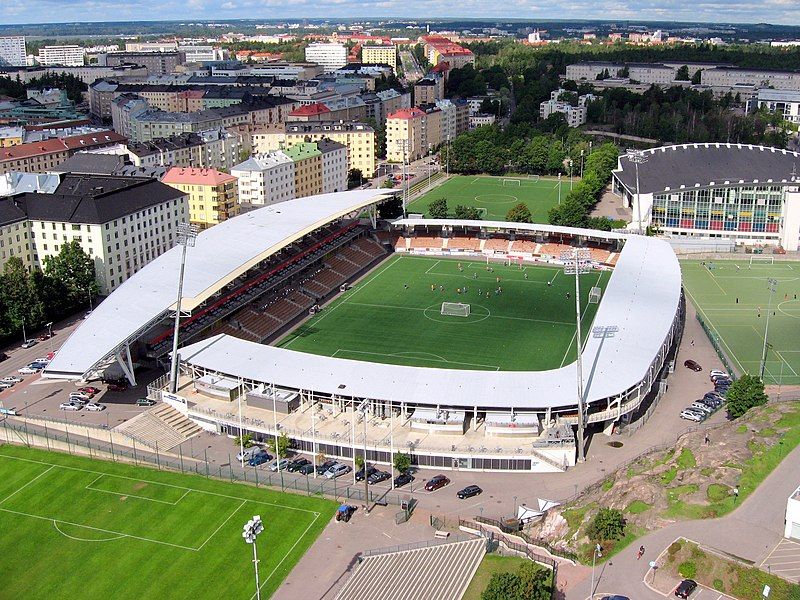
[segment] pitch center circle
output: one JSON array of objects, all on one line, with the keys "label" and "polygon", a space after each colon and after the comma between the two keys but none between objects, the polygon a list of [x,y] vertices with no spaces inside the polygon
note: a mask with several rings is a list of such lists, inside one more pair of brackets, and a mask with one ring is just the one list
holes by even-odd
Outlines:
[{"label": "pitch center circle", "polygon": [[478,202],[490,204],[497,203],[503,203],[514,202],[518,201],[518,197],[513,195],[508,194],[492,193],[476,195],[474,199]]},{"label": "pitch center circle", "polygon": [[[423,315],[430,320],[443,323],[452,324],[472,324],[480,322],[487,319],[491,316],[490,310],[484,306],[467,302],[465,303],[470,305],[470,315],[466,317],[448,316],[441,315],[441,304],[432,305],[424,309]],[[476,308],[479,311],[476,313]]]}]

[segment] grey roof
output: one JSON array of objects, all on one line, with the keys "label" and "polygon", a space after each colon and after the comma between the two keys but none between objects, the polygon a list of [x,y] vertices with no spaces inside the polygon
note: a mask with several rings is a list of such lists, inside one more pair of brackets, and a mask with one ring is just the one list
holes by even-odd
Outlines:
[{"label": "grey roof", "polygon": [[[666,146],[643,151],[648,162],[639,165],[639,193],[647,194],[699,187],[703,188],[717,185],[760,184],[792,184],[792,172],[800,174],[800,154],[775,148],[737,144],[709,143]],[[614,175],[632,194],[636,194],[636,175],[635,166],[624,154],[619,159]]]},{"label": "grey roof", "polygon": [[122,155],[89,153],[85,152],[80,152],[68,158],[57,166],[53,171],[57,173],[73,173],[109,175],[114,174],[117,169],[126,163],[126,157]]}]

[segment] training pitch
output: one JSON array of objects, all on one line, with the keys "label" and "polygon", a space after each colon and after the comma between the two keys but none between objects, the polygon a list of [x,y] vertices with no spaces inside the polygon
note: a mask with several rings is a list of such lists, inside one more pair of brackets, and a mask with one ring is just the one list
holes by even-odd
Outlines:
[{"label": "training pitch", "polygon": [[257,540],[262,598],[270,596],[328,523],[336,507],[333,502],[186,475],[6,445],[0,448],[0,551],[4,571],[1,598],[131,598],[226,598],[247,599],[255,597],[252,547],[242,539],[242,527],[253,515],[261,515],[265,529]]},{"label": "training pitch", "polygon": [[[426,213],[431,202],[440,198],[446,198],[451,215],[458,204],[480,209],[483,220],[505,220],[508,210],[522,201],[530,208],[533,223],[548,223],[548,211],[559,202],[558,180],[553,178],[535,180],[526,177],[452,176],[449,180],[413,201],[408,208],[409,213]],[[561,199],[564,200],[569,192],[569,181],[561,182]]]},{"label": "training pitch", "polygon": [[[574,276],[565,276],[562,269],[540,265],[510,266],[492,263],[488,272],[486,261],[449,259],[394,255],[316,315],[282,339],[279,347],[339,358],[422,367],[488,370],[544,370],[557,368],[576,360]],[[598,305],[586,302],[593,285],[605,289],[611,272],[594,271],[581,276],[582,332],[585,340]],[[446,316],[441,314],[442,301],[470,304],[470,316]],[[465,287],[466,291],[459,294],[456,289]]]},{"label": "training pitch", "polygon": [[766,383],[800,384],[800,262],[776,261],[770,264],[765,256],[751,265],[749,259],[734,261],[706,261],[706,267],[699,261],[681,261],[685,289],[700,315],[718,338],[725,352],[742,373],[758,374],[762,356],[770,295],[767,279],[773,279],[777,282],[770,309],[766,367],[764,377]]}]

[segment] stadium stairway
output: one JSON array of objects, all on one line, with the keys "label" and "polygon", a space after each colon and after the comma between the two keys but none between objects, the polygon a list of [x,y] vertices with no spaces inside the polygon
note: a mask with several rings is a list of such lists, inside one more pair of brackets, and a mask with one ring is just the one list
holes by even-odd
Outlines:
[{"label": "stadium stairway", "polygon": [[170,450],[192,437],[202,432],[203,430],[182,414],[166,403],[160,403],[154,407],[137,415],[114,428],[114,430],[130,437],[153,449],[164,451]]}]

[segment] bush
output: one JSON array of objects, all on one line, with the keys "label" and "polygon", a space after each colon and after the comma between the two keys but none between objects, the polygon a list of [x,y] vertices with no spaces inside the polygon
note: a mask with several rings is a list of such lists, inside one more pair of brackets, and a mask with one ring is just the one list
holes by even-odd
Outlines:
[{"label": "bush", "polygon": [[238,447],[250,448],[254,444],[252,434],[246,434],[241,437],[241,441],[239,436],[234,437],[234,445]]},{"label": "bush", "polygon": [[727,410],[730,417],[735,419],[742,416],[750,409],[767,403],[768,398],[764,391],[764,385],[760,378],[750,375],[743,375],[730,386],[726,400]]},{"label": "bush", "polygon": [[697,571],[696,564],[691,561],[685,561],[679,565],[678,570],[682,577],[690,579],[694,579],[696,575]]},{"label": "bush", "polygon": [[717,578],[718,579],[714,579],[713,584],[713,588],[718,591],[723,593],[725,592],[725,588],[724,583],[722,580]]},{"label": "bush", "polygon": [[708,486],[707,493],[707,497],[709,501],[714,502],[719,502],[729,497],[730,493],[730,488],[724,484],[713,483]]},{"label": "bush", "polygon": [[681,542],[677,541],[674,541],[668,548],[668,553],[670,556],[674,556],[676,554],[681,550],[682,546]]},{"label": "bush", "polygon": [[606,508],[601,508],[592,520],[587,528],[587,534],[590,539],[597,542],[609,540],[616,540],[623,537],[626,523],[622,512],[616,509]]},{"label": "bush", "polygon": [[399,452],[394,455],[394,460],[393,464],[394,468],[398,471],[402,473],[406,471],[410,468],[411,464],[411,457],[407,454]]}]

